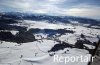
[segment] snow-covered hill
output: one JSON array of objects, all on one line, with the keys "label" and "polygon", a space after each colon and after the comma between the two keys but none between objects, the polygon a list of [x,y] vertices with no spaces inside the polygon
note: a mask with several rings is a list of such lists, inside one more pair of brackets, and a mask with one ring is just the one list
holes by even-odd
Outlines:
[{"label": "snow-covered hill", "polygon": [[[80,62],[82,61],[74,62],[54,62],[54,56],[57,55],[64,57],[69,56],[75,56],[73,57],[80,56],[85,56],[89,57],[89,60],[90,60],[94,50],[100,38],[100,29],[96,29],[91,27],[90,28],[88,24],[79,23],[78,21],[74,22],[70,20],[68,20],[72,23],[61,23],[63,22],[55,23],[51,23],[46,20],[39,21],[27,20],[15,20],[19,22],[15,23],[11,23],[4,26],[8,26],[10,29],[1,25],[1,23],[0,25],[1,27],[0,32],[1,34],[1,31],[3,35],[1,35],[3,38],[0,38],[1,42],[0,43],[0,65],[52,65],[50,64],[55,65],[87,65],[89,61],[88,62]],[[12,32],[10,33],[9,33],[12,37],[11,38],[6,36],[4,36],[6,34],[3,34],[5,32]],[[20,41],[22,42],[17,42]]]}]

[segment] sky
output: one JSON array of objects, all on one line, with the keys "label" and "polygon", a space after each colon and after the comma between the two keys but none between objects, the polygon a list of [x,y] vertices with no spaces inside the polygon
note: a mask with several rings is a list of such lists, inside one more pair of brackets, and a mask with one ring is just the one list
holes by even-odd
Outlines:
[{"label": "sky", "polygon": [[62,16],[76,16],[85,17],[97,19],[100,19],[100,0],[0,0],[0,12],[13,12],[11,11],[18,12],[26,12],[37,13],[44,14]]}]

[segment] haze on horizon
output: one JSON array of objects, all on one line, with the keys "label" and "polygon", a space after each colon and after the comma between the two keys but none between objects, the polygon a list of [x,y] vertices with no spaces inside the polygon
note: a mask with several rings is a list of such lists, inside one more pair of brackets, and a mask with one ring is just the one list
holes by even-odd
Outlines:
[{"label": "haze on horizon", "polygon": [[65,15],[74,16],[87,17],[89,18],[100,19],[100,0],[0,0],[0,12],[25,12],[38,13],[43,14],[54,15],[67,16]]}]

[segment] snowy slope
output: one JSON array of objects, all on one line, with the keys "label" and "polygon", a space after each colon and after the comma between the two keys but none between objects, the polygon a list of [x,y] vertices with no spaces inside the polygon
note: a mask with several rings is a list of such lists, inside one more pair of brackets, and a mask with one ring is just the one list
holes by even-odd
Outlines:
[{"label": "snowy slope", "polygon": [[[17,44],[17,43],[2,41],[2,43],[0,45],[0,65],[86,65],[89,63],[87,62],[67,62],[66,64],[63,62],[54,62],[53,59],[54,61],[54,56],[50,56],[50,54],[53,54],[65,57],[68,56],[88,56],[90,60],[91,53],[90,55],[89,52],[89,51],[84,49],[72,48],[65,48],[65,49],[54,52],[48,52],[48,50],[49,50],[55,45],[60,43],[54,40],[55,39],[62,41],[63,41],[70,44],[75,45],[75,41],[76,43],[78,39],[82,40],[84,39],[79,36],[82,34],[83,34],[87,37],[85,38],[89,40],[92,42],[98,42],[98,40],[97,36],[100,35],[100,31],[99,29],[95,29],[84,27],[79,25],[65,24],[59,23],[57,24],[49,23],[45,21],[44,22],[42,21],[36,21],[24,20],[22,23],[18,24],[12,24],[10,25],[22,26],[26,26],[27,28],[27,32],[30,29],[38,28],[41,29],[59,29],[72,30],[76,32],[72,34],[73,33],[68,33],[60,35],[60,34],[53,35],[53,37],[51,38],[48,37],[48,34],[40,33],[34,34],[36,39],[39,39],[36,41],[27,43],[23,43],[22,45]],[[90,49],[94,49],[95,47],[95,46],[87,44],[83,44]],[[15,35],[18,32],[16,31],[10,31]],[[39,35],[41,36],[38,36]],[[67,51],[68,50],[70,51]]]}]

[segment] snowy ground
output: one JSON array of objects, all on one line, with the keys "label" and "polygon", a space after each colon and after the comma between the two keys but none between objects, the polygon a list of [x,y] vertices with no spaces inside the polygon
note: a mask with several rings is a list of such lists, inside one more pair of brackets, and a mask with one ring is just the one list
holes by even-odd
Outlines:
[{"label": "snowy ground", "polygon": [[[54,58],[53,56],[49,56],[49,53],[47,52],[53,45],[57,43],[58,42],[53,43],[55,42],[51,40],[44,40],[42,41],[44,42],[40,43],[36,41],[37,42],[26,43],[20,46],[17,46],[19,45],[15,43],[3,42],[3,44],[0,44],[0,64],[3,65],[33,65],[31,64],[36,65],[48,65],[46,64],[50,65],[48,64],[52,65],[50,64],[57,65],[62,65],[62,64],[64,65],[64,62],[60,63],[54,62],[54,60],[53,62]],[[83,56],[86,55],[84,56],[88,55],[86,56],[90,55],[88,53],[88,51],[74,48],[72,49],[70,48],[66,48],[65,50],[61,51],[59,51],[56,53],[57,55],[68,56],[75,56],[79,55],[77,56],[81,55]],[[75,64],[77,65],[81,65],[79,64],[83,65],[87,65],[87,63],[75,62],[69,62],[66,64],[71,65]],[[66,51],[68,49],[69,49],[69,50],[70,51],[65,54],[61,54],[64,53],[64,51]]]},{"label": "snowy ground", "polygon": [[[0,44],[0,65],[86,65],[89,63],[87,62],[67,62],[66,64],[63,62],[54,62],[54,56],[50,56],[50,53],[48,53],[48,49],[49,50],[56,44],[57,44],[59,43],[53,40],[54,39],[49,39],[47,38],[47,34],[39,33],[40,34],[35,34],[35,38],[40,39],[41,39],[41,37],[37,37],[37,35],[40,35],[45,38],[41,40],[39,40],[34,42],[24,43],[21,45],[20,45],[16,43],[2,41],[4,42]],[[28,27],[27,30],[34,28],[47,29],[63,29],[72,30],[76,32],[73,34],[67,33],[56,38],[62,41],[69,42],[67,43],[72,44],[74,45],[77,39],[80,39],[80,36],[82,33],[88,37],[86,38],[92,42],[97,42],[98,40],[97,35],[100,35],[100,30],[98,29],[94,29],[85,27],[78,25],[77,26],[69,24],[56,24],[44,22],[40,22],[32,21],[25,20],[24,23],[19,24],[21,25],[16,24],[12,24],[15,25],[20,26],[24,26]],[[84,49],[70,48],[65,48],[64,50],[60,50],[56,52],[55,51],[55,55],[59,55],[64,57],[69,56],[86,56],[90,57],[91,55],[88,51]],[[91,45],[85,44],[85,46],[86,46],[90,49],[94,49],[95,47]],[[13,34],[16,34],[15,31],[12,31]],[[68,52],[64,53],[66,51]],[[70,50],[68,51],[66,50]]]}]

